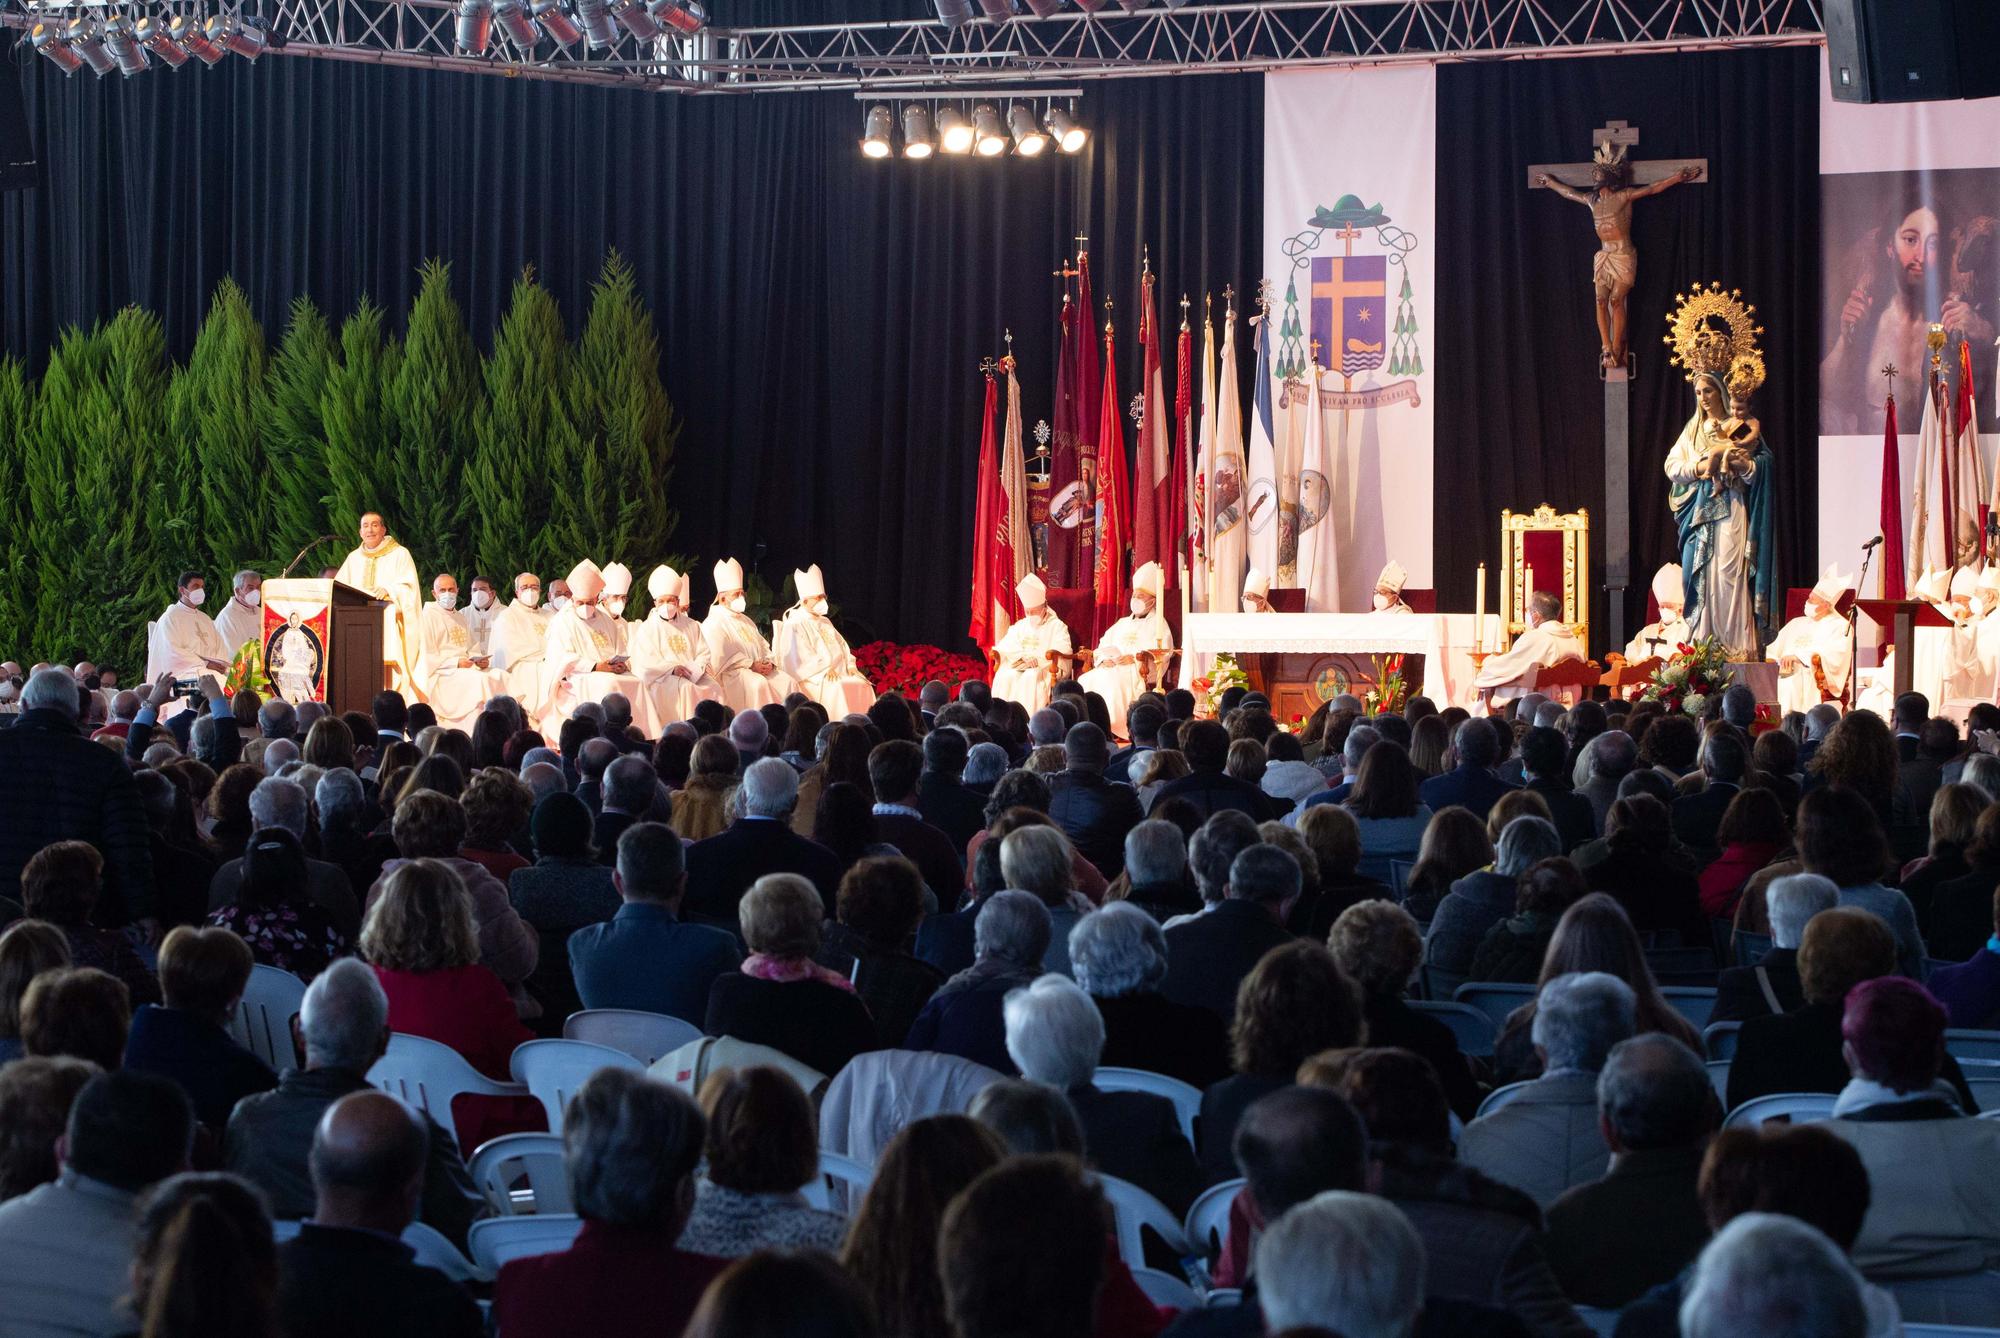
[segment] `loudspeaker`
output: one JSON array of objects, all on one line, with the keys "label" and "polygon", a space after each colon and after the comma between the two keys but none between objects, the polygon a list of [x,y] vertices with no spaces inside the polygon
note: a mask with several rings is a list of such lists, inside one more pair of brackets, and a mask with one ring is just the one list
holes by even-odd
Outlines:
[{"label": "loudspeaker", "polygon": [[37,177],[35,153],[29,136],[25,107],[17,70],[11,58],[12,51],[0,56],[0,190],[22,189],[35,184]]},{"label": "loudspeaker", "polygon": [[1994,42],[2000,39],[2000,7],[1991,0],[1823,0],[1822,11],[1828,46],[1831,91],[1835,100],[1864,103],[1920,102],[2000,95],[2000,62],[1994,58]]}]

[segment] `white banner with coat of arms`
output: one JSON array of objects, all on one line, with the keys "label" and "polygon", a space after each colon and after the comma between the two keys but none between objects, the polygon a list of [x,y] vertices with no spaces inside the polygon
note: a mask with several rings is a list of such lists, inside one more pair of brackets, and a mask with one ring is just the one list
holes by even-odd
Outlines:
[{"label": "white banner with coat of arms", "polygon": [[[1314,361],[1320,367],[1318,442],[1327,477],[1313,478],[1310,450],[1289,465],[1302,474],[1280,492],[1296,498],[1299,553],[1308,552],[1307,536],[1317,524],[1332,526],[1331,547],[1338,554],[1337,595],[1316,593],[1311,572],[1297,573],[1315,611],[1367,611],[1379,571],[1392,559],[1404,565],[1410,589],[1433,587],[1433,455],[1436,71],[1427,65],[1348,70],[1298,70],[1266,75],[1264,271],[1272,305],[1274,401],[1302,404]],[[1289,467],[1280,441],[1279,470]]]}]

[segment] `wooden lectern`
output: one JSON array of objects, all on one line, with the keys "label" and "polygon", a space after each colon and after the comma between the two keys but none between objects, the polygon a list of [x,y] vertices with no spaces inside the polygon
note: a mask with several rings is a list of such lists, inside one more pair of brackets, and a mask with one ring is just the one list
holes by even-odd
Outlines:
[{"label": "wooden lectern", "polygon": [[370,711],[374,696],[386,686],[384,655],[385,611],[392,606],[354,587],[328,579],[272,579],[263,584],[262,646],[265,668],[279,696],[295,704],[307,700],[324,702],[333,712]]},{"label": "wooden lectern", "polygon": [[1891,629],[1888,644],[1904,648],[1897,654],[1893,677],[1893,692],[1898,697],[1911,691],[1914,662],[1914,630],[1918,627],[1952,627],[1954,623],[1926,600],[1861,599],[1856,601],[1856,608],[1877,623]]}]

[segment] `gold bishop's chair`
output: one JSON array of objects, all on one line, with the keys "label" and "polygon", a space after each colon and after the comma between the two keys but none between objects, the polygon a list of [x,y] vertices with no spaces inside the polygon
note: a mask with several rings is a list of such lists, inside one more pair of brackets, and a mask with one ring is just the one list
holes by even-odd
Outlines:
[{"label": "gold bishop's chair", "polygon": [[1531,513],[1501,512],[1501,607],[1509,640],[1527,630],[1528,578],[1531,571],[1535,590],[1556,593],[1562,602],[1561,619],[1571,626],[1579,641],[1588,646],[1589,591],[1588,512],[1557,513],[1545,503]]}]

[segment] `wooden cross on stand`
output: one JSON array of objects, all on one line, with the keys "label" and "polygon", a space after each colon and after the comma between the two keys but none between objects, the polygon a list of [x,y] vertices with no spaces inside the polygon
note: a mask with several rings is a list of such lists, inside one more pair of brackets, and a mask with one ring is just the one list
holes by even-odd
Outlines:
[{"label": "wooden cross on stand", "polygon": [[[1691,166],[1699,169],[1695,182],[1707,182],[1707,159],[1675,159],[1640,161],[1628,159],[1632,172],[1631,185],[1646,185],[1677,175],[1683,168]],[[1527,168],[1527,182],[1531,189],[1538,188],[1538,178],[1546,174],[1573,186],[1586,187],[1590,184],[1595,161],[1581,163],[1533,164]],[[1591,132],[1593,147],[1601,149],[1608,144],[1632,150],[1640,143],[1640,129],[1622,120],[1613,120]]]}]

